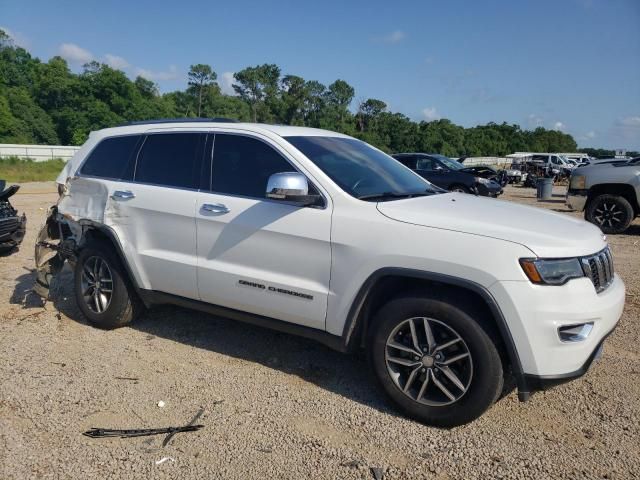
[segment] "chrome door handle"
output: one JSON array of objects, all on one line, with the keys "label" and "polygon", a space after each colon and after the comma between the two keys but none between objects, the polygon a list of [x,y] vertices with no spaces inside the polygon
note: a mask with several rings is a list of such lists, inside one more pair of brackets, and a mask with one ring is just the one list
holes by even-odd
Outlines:
[{"label": "chrome door handle", "polygon": [[219,204],[218,203],[214,204],[203,204],[202,206],[202,210],[206,212],[215,213],[220,213],[222,214],[230,212],[230,209],[223,204]]},{"label": "chrome door handle", "polygon": [[112,198],[115,199],[123,199],[123,200],[135,198],[135,194],[133,192],[126,190],[128,191],[116,191],[112,194]]}]

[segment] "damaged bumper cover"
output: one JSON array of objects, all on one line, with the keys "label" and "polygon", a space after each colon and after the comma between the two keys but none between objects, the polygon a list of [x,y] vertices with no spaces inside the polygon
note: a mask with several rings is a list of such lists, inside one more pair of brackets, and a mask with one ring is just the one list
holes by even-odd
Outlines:
[{"label": "damaged bumper cover", "polygon": [[58,211],[57,206],[53,206],[49,210],[46,222],[39,233],[35,245],[36,281],[33,289],[35,293],[46,299],[49,295],[50,284],[54,276],[61,270],[64,265],[65,260],[75,261],[76,240],[70,228],[71,224]]}]

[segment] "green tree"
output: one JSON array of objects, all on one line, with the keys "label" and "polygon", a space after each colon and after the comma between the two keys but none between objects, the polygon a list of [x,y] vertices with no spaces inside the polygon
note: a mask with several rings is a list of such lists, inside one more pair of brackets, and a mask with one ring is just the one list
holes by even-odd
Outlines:
[{"label": "green tree", "polygon": [[267,121],[274,117],[273,112],[265,108],[268,104],[273,105],[276,101],[280,76],[280,70],[278,66],[273,64],[266,64],[253,67],[248,67],[234,74],[234,78],[237,83],[233,84],[234,91],[244,100],[250,105],[253,121],[257,122],[259,117],[261,121]]},{"label": "green tree", "polygon": [[190,65],[190,70],[188,74],[188,85],[193,88],[197,97],[197,116],[200,117],[202,108],[202,101],[205,91],[214,85],[217,78],[217,75],[209,65],[203,64]]}]

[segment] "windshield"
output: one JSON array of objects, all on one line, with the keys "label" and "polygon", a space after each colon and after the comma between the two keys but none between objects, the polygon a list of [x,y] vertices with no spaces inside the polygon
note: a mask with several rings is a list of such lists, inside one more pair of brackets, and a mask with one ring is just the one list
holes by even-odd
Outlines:
[{"label": "windshield", "polygon": [[345,191],[356,198],[386,196],[393,198],[400,196],[430,193],[435,193],[436,189],[432,185],[391,157],[363,142],[354,138],[309,136],[290,136],[284,138],[306,156],[337,184]]},{"label": "windshield", "polygon": [[465,168],[464,165],[443,155],[437,154],[430,154],[431,157],[435,158],[445,165],[445,166],[451,170],[460,170],[464,168]]}]

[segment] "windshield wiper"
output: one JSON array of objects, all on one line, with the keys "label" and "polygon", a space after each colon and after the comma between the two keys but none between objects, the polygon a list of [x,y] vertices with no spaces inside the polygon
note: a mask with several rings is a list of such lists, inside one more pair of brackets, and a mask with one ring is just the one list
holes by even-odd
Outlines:
[{"label": "windshield wiper", "polygon": [[367,200],[380,199],[378,200],[390,199],[411,198],[421,196],[428,196],[433,193],[429,191],[425,191],[423,192],[404,193],[392,192],[386,192],[371,194],[362,195],[357,197],[358,199],[363,200]]}]

